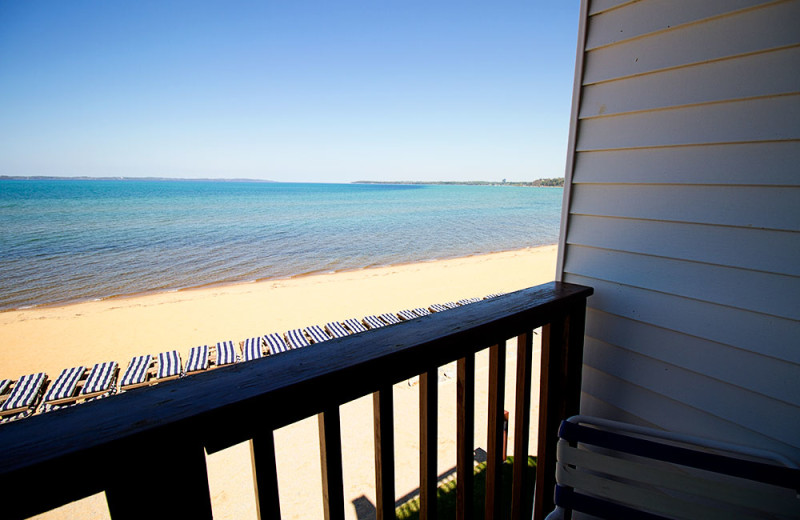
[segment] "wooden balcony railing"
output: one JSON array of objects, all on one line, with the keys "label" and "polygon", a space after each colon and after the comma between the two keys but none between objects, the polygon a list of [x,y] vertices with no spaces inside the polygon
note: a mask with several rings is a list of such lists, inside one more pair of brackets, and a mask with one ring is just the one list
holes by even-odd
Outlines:
[{"label": "wooden balcony railing", "polygon": [[578,411],[586,298],[592,289],[564,283],[550,283],[418,319],[267,358],[231,366],[90,403],[37,416],[0,426],[0,517],[23,518],[105,490],[112,518],[212,518],[205,455],[250,440],[259,518],[280,518],[273,430],[318,413],[325,518],[344,518],[339,405],[372,393],[374,401],[377,518],[394,518],[394,450],[391,385],[420,374],[420,491],[422,518],[433,519],[436,515],[437,367],[458,360],[457,391],[457,450],[458,518],[470,518],[472,498],[475,352],[490,347],[489,435],[486,500],[487,518],[499,517],[506,339],[518,337],[512,518],[531,518],[530,499],[523,496],[523,465],[527,457],[531,386],[532,330],[543,326],[536,506],[538,519],[551,509],[558,421]]}]

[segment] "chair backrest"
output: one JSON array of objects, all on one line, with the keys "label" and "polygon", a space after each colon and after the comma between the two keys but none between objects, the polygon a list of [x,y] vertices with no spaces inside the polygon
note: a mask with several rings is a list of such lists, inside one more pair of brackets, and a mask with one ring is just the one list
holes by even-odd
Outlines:
[{"label": "chair backrest", "polygon": [[356,319],[346,319],[343,323],[353,334],[367,331],[367,329],[361,322]]},{"label": "chair backrest", "polygon": [[107,391],[111,390],[113,384],[118,371],[118,363],[115,361],[101,363],[95,364],[90,371],[86,381],[80,393],[84,395]]},{"label": "chair backrest", "polygon": [[725,518],[759,519],[768,518],[800,518],[800,470],[778,462],[792,463],[777,454],[620,423],[578,416],[562,422],[557,450],[556,490],[555,503],[564,510],[572,510],[603,518],[692,519]]},{"label": "chair backrest", "polygon": [[292,329],[294,330],[287,331],[285,335],[287,344],[294,348],[299,348],[311,345],[310,344],[301,329]]},{"label": "chair backrest", "polygon": [[385,326],[385,323],[376,316],[372,315],[363,317],[363,323],[367,325],[371,329],[376,329]]},{"label": "chair backrest", "polygon": [[216,344],[216,360],[215,362],[216,366],[221,366],[231,364],[236,362],[237,355],[233,341],[223,341]]},{"label": "chair backrest", "polygon": [[433,312],[441,312],[449,309],[445,305],[439,304],[433,304],[428,308]]},{"label": "chair backrest", "polygon": [[151,360],[152,359],[151,355],[145,355],[141,356],[134,356],[129,363],[120,383],[121,387],[144,383],[147,376],[147,372],[150,366]]},{"label": "chair backrest", "polygon": [[390,313],[380,314],[381,321],[382,320],[386,323],[391,325],[392,324],[400,323],[401,320],[395,315]]},{"label": "chair backrest", "polygon": [[409,310],[400,310],[402,311],[398,311],[397,316],[404,320],[410,320],[414,319],[418,317],[413,311]]},{"label": "chair backrest", "polygon": [[331,322],[326,324],[325,328],[330,335],[335,338],[339,338],[344,337],[350,334],[342,325],[341,323],[337,322]]},{"label": "chair backrest", "polygon": [[248,361],[256,359],[263,357],[262,342],[262,337],[253,337],[245,340],[245,342],[242,348],[243,356],[243,361]]},{"label": "chair backrest", "polygon": [[208,368],[208,357],[209,349],[207,345],[200,346],[194,347],[189,351],[189,355],[184,372],[190,373],[205,370]]},{"label": "chair backrest", "polygon": [[421,317],[426,316],[431,314],[431,311],[425,308],[416,308],[412,311],[416,314]]},{"label": "chair backrest", "polygon": [[270,355],[275,355],[282,352],[288,351],[290,348],[286,343],[284,339],[278,334],[274,333],[271,333],[264,336],[264,339],[268,347]]},{"label": "chair backrest", "polygon": [[81,366],[63,370],[49,388],[43,400],[47,402],[63,399],[74,396],[80,377],[85,373],[85,367]]},{"label": "chair backrest", "polygon": [[163,352],[158,354],[158,366],[157,377],[158,379],[171,378],[179,376],[182,368],[180,356],[177,350],[173,350],[171,351]]},{"label": "chair backrest", "polygon": [[316,325],[305,328],[308,335],[312,338],[315,343],[321,343],[332,338],[320,327]]}]

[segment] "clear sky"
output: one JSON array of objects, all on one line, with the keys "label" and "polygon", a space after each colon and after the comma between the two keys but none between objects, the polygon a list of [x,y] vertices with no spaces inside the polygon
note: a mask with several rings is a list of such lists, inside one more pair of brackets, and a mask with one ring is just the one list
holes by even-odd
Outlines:
[{"label": "clear sky", "polygon": [[42,1],[7,0],[0,3],[0,175],[129,176],[255,178],[283,181],[346,182],[357,180],[527,180],[564,175],[578,20],[578,0],[543,2],[487,2],[428,0],[317,1],[290,0],[238,1]]}]

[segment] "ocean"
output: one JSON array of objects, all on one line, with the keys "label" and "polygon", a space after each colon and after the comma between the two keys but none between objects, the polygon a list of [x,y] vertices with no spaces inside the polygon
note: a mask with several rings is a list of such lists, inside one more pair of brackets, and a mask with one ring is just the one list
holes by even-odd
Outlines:
[{"label": "ocean", "polygon": [[273,279],[480,254],[557,243],[563,190],[559,188],[533,188],[492,186],[333,184],[196,181],[125,180],[0,180],[0,310],[109,298],[117,296]]}]

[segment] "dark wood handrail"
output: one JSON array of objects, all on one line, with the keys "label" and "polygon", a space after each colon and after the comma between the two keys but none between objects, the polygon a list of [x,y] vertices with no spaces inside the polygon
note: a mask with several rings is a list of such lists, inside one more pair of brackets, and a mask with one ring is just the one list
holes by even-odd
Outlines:
[{"label": "dark wood handrail", "polygon": [[[166,486],[165,496],[197,496],[196,517],[208,517],[210,512],[204,451],[211,453],[251,439],[255,464],[261,460],[256,477],[261,518],[271,518],[280,513],[274,502],[278,490],[261,489],[275,482],[272,430],[317,414],[325,414],[320,428],[338,426],[338,406],[359,397],[383,390],[389,385],[419,374],[435,373],[436,367],[474,355],[477,351],[553,323],[559,324],[558,341],[582,335],[586,300],[593,290],[582,286],[553,282],[395,325],[250,362],[242,363],[0,426],[0,489],[4,489],[3,516],[9,518],[30,516],[105,490],[113,518],[137,517],[143,511],[135,505],[143,490],[157,492],[160,486]],[[570,319],[581,327],[563,330]],[[175,513],[186,514],[184,498]],[[393,480],[391,473],[385,473],[382,480]],[[327,440],[335,443],[335,434]]]}]

